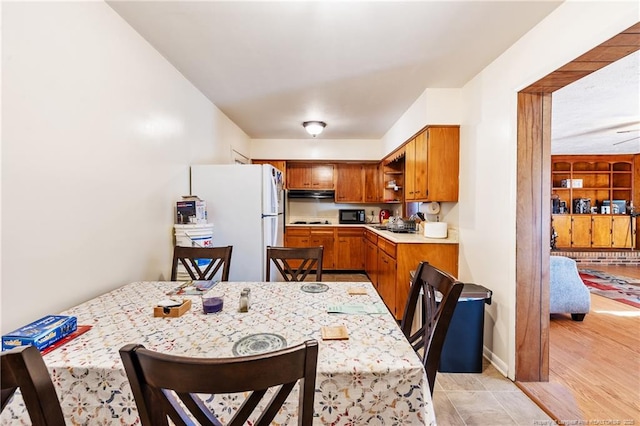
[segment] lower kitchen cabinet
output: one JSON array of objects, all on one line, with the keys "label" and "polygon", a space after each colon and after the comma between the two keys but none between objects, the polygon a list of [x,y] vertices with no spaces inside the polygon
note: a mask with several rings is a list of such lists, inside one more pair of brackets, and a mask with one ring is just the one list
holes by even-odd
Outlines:
[{"label": "lower kitchen cabinet", "polygon": [[378,250],[378,283],[377,290],[383,300],[392,314],[397,317],[395,313],[397,304],[396,299],[396,282],[397,268],[396,259],[379,247]]},{"label": "lower kitchen cabinet", "polygon": [[378,237],[375,233],[367,230],[365,233],[365,237],[364,241],[365,247],[365,271],[372,283],[377,289],[378,285],[378,246],[377,248]]},{"label": "lower kitchen cabinet", "polygon": [[416,270],[420,262],[425,261],[457,278],[458,276],[458,252],[459,248],[458,244],[426,244],[398,244],[396,248],[396,262],[397,260],[396,275],[395,315],[398,320],[402,318],[407,300],[410,286],[410,272]]},{"label": "lower kitchen cabinet", "polygon": [[323,246],[323,269],[335,269],[335,255],[334,232],[334,228],[315,227],[311,227],[309,239],[310,241],[310,246]]},{"label": "lower kitchen cabinet", "polygon": [[286,228],[285,245],[289,247],[305,247],[322,245],[324,249],[323,260],[323,270],[361,270],[365,271],[390,311],[399,321],[403,315],[410,286],[410,272],[416,270],[420,262],[425,261],[457,278],[458,271],[458,244],[406,243],[397,243],[363,227],[336,227],[328,226],[306,227],[291,226]]},{"label": "lower kitchen cabinet", "polygon": [[306,247],[323,246],[323,270],[364,270],[364,263],[363,228],[345,228],[325,226],[309,227],[299,227],[287,227],[285,234],[285,246],[290,247]]},{"label": "lower kitchen cabinet", "polygon": [[285,247],[307,247],[311,246],[310,241],[310,227],[288,227],[285,232]]},{"label": "lower kitchen cabinet", "polygon": [[347,228],[337,227],[335,232],[337,244],[335,262],[335,269],[342,270],[364,270],[364,228],[360,227]]}]

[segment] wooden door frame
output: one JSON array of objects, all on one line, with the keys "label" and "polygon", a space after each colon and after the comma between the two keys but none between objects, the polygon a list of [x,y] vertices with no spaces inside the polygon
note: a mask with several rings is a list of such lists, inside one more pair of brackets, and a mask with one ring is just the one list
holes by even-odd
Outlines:
[{"label": "wooden door frame", "polygon": [[515,381],[530,382],[549,381],[549,297],[550,213],[551,105],[552,93],[609,64],[640,49],[640,26],[639,22],[519,92],[518,96],[517,143],[517,167],[516,246],[516,284]]}]

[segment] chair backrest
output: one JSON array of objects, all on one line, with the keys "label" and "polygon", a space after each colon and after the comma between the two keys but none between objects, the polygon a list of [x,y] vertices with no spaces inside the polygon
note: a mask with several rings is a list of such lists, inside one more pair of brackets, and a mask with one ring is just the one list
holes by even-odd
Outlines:
[{"label": "chair backrest", "polygon": [[2,411],[15,392],[19,388],[33,426],[64,426],[65,422],[59,400],[47,368],[38,349],[33,346],[21,346],[1,353],[1,369],[0,373],[1,389],[1,405]]},{"label": "chair backrest", "polygon": [[315,270],[315,281],[322,281],[323,246],[311,247],[298,247],[294,248],[286,247],[275,247],[267,246],[266,255],[266,281],[270,281],[271,269],[272,262],[286,281],[304,281],[311,272]]},{"label": "chair backrest", "polygon": [[[232,251],[232,246],[220,247],[186,247],[176,246],[174,250],[171,277],[171,281],[177,281],[178,265],[182,264],[192,280],[211,280],[218,272],[222,268],[220,281],[228,281]],[[207,265],[202,267],[198,265],[198,259],[209,259],[212,261]]]},{"label": "chair backrest", "polygon": [[[464,285],[449,274],[436,268],[425,262],[420,262],[412,281],[407,302],[401,324],[401,329],[414,349],[422,358],[432,395],[436,375],[440,362],[440,358],[446,335],[456,306]],[[421,327],[413,333],[412,328],[418,307],[422,308],[419,313],[421,317],[418,323]]]},{"label": "chair backrest", "polygon": [[[298,345],[272,352],[251,356],[213,359],[185,357],[159,353],[146,349],[141,345],[129,344],[120,349],[121,356],[143,426],[168,425],[168,417],[176,425],[194,424],[193,418],[202,425],[223,425],[197,394],[211,395],[250,392],[240,407],[226,424],[231,426],[243,425],[254,412],[259,416],[253,425],[269,425],[295,386],[299,381],[298,425],[312,425],[318,349],[317,341],[309,340]],[[256,411],[256,408],[271,388],[274,396]]]}]

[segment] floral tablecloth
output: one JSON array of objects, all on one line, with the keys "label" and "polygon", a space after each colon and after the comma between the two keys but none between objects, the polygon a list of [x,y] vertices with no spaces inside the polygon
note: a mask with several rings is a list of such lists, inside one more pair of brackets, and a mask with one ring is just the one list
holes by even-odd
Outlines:
[{"label": "floral tablecloth", "polygon": [[[315,338],[319,343],[315,404],[315,424],[347,425],[436,424],[425,372],[419,359],[407,342],[391,314],[343,314],[326,312],[329,306],[352,304],[370,306],[382,302],[372,283],[325,283],[330,287],[326,292],[310,293],[301,290],[301,283],[221,282],[206,294],[224,296],[224,310],[215,314],[203,314],[200,296],[183,296],[192,299],[192,309],[179,318],[159,318],[153,316],[153,307],[177,286],[177,282],[135,282],[108,293],[61,313],[76,316],[79,324],[94,326],[88,332],[45,355],[44,359],[52,376],[68,424],[85,425],[139,424],[136,407],[118,352],[126,343],[139,343],[150,349],[178,355],[201,357],[231,357],[234,344],[246,336],[257,333],[273,333],[283,337],[290,346]],[[7,406],[0,417],[2,425],[31,424],[21,399],[18,394]],[[276,418],[277,424],[296,424],[297,396],[295,392]],[[321,326],[345,325],[349,335],[348,340],[321,340]],[[251,290],[251,306],[249,312],[242,313],[238,311],[240,291],[248,286]],[[365,295],[350,295],[348,290],[355,287],[367,289]]]}]

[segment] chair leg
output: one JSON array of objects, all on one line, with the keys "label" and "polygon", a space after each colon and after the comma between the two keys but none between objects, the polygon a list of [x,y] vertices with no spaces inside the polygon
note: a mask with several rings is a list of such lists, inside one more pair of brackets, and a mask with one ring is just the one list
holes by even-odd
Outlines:
[{"label": "chair leg", "polygon": [[582,314],[572,313],[571,316],[573,321],[583,321],[584,318],[586,314]]}]

